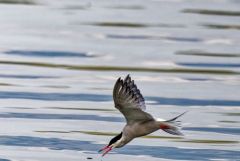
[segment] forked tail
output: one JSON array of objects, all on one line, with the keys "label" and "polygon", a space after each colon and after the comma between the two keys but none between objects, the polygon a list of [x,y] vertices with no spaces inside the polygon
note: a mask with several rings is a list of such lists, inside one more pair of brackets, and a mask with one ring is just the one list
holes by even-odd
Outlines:
[{"label": "forked tail", "polygon": [[181,121],[176,120],[187,112],[185,112],[169,120],[165,121],[161,121],[160,124],[160,129],[164,130],[164,131],[173,135],[184,135],[180,132],[181,126]]}]

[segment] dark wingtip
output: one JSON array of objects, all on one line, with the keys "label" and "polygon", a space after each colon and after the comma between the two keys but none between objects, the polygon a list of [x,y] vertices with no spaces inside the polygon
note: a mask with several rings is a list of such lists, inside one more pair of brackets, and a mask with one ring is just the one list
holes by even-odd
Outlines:
[{"label": "dark wingtip", "polygon": [[117,82],[120,82],[121,78],[120,76],[117,80]]},{"label": "dark wingtip", "polygon": [[124,81],[125,82],[131,82],[131,78],[129,73],[125,78]]}]

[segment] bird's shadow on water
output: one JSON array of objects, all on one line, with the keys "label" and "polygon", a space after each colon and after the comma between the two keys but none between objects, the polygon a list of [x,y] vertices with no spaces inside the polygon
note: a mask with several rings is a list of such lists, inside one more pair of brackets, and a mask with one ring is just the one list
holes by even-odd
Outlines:
[{"label": "bird's shadow on water", "polygon": [[[89,94],[85,93],[47,93],[27,92],[21,92],[5,91],[1,91],[0,94],[0,99],[30,99],[34,100],[55,101],[82,101],[103,102],[107,102],[112,101],[112,96],[110,95]],[[154,97],[150,96],[149,96],[144,98],[149,101],[153,101],[154,102],[150,104],[159,105],[167,105],[188,106],[211,106],[209,105],[216,106],[240,106],[240,101],[238,100],[214,100],[208,99],[210,100],[202,99],[181,98]]]},{"label": "bird's shadow on water", "polygon": [[[238,159],[240,152],[238,151],[223,150],[207,149],[191,149],[172,147],[154,146],[132,145],[128,145],[122,149],[118,149],[114,150],[119,154],[132,155],[146,155],[158,158],[172,159],[179,160],[200,160],[221,159],[229,159],[234,160]],[[44,138],[40,137],[22,136],[0,136],[0,145],[9,146],[37,147],[45,147],[54,150],[65,150],[86,151],[95,152],[100,149],[103,145],[93,143],[89,141],[70,140],[55,138]]]}]

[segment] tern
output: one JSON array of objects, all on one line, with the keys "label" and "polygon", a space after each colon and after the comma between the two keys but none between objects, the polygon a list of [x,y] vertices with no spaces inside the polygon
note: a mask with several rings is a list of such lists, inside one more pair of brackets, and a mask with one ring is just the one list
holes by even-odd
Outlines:
[{"label": "tern", "polygon": [[176,120],[185,113],[185,112],[169,120],[158,119],[154,119],[151,114],[145,112],[146,107],[144,98],[134,82],[128,74],[125,79],[118,78],[115,84],[113,91],[113,98],[115,106],[124,116],[126,120],[126,124],[123,129],[122,132],[110,140],[109,144],[98,151],[103,152],[102,155],[103,157],[105,155],[113,149],[122,147],[128,143],[135,138],[147,135],[151,133],[160,129],[164,131],[173,135],[184,135],[180,131],[180,121]]}]

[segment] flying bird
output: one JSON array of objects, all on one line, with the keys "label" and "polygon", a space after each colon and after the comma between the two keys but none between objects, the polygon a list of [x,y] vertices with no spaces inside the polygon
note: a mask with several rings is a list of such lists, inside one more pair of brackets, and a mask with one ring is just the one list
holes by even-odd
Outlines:
[{"label": "flying bird", "polygon": [[157,119],[153,118],[149,113],[145,112],[146,107],[144,98],[134,82],[128,74],[125,79],[118,78],[115,84],[113,91],[113,98],[115,106],[124,116],[126,120],[126,124],[121,133],[116,136],[110,140],[109,144],[98,151],[103,152],[102,155],[103,156],[113,149],[122,147],[128,143],[135,138],[147,135],[151,133],[160,129],[168,133],[175,135],[184,135],[180,131],[180,121],[176,120],[185,113],[185,112],[169,120]]}]

